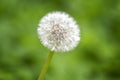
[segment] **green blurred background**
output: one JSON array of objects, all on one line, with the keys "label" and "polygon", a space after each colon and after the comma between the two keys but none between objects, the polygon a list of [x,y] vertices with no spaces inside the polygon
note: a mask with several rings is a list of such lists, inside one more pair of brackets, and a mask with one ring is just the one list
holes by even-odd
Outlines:
[{"label": "green blurred background", "polygon": [[47,57],[48,57],[49,49],[45,48],[41,43],[38,38],[37,31],[36,32],[38,25],[39,21],[43,16],[49,12],[54,11],[64,11],[68,13],[72,16],[74,17],[74,18],[80,26],[81,32],[81,40],[77,48],[76,48],[72,51],[58,54],[56,53],[53,58],[48,71],[46,75],[45,80],[120,80],[120,0],[0,0],[0,80],[37,80],[39,74],[42,68]]}]

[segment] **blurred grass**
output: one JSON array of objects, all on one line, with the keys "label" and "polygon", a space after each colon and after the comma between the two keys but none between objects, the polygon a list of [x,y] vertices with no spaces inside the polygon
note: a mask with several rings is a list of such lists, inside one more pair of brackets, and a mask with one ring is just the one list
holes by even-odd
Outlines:
[{"label": "blurred grass", "polygon": [[46,14],[47,13],[53,11],[64,11],[68,13],[75,18],[75,19],[80,26],[81,32],[81,40],[77,48],[72,51],[61,54],[55,54],[50,66],[47,74],[45,80],[120,80],[120,0],[0,0],[0,80],[36,80],[47,57],[49,52],[49,50],[43,46],[42,45],[38,38],[37,32],[36,31],[40,18]]}]

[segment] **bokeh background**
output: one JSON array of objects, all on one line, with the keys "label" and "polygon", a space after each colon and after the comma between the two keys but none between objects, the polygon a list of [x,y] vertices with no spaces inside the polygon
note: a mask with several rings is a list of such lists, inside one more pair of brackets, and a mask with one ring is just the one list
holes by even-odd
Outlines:
[{"label": "bokeh background", "polygon": [[0,80],[37,80],[39,74],[50,51],[42,45],[38,38],[37,31],[36,32],[38,25],[39,21],[43,16],[49,12],[54,11],[64,11],[70,14],[76,20],[80,27],[81,33],[81,40],[77,48],[69,52],[61,53],[55,53],[52,60],[45,78],[45,80],[120,80],[120,0],[0,0]]}]

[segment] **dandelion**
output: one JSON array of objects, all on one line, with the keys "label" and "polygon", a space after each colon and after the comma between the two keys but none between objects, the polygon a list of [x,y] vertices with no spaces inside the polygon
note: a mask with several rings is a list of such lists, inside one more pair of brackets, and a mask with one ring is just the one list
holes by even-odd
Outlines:
[{"label": "dandelion", "polygon": [[39,38],[41,39],[42,44],[50,49],[51,51],[62,52],[71,50],[75,47],[76,47],[80,39],[79,34],[80,31],[79,30],[78,26],[72,17],[71,17],[67,14],[63,12],[53,12],[48,14],[42,18],[39,24],[38,31]]},{"label": "dandelion", "polygon": [[75,48],[79,42],[80,38],[80,32],[79,28],[74,19],[67,14],[68,13],[62,12],[51,12],[53,13],[49,13],[40,20],[42,21],[40,21],[38,29],[37,29],[39,37],[43,45],[47,47],[51,50],[51,53],[50,53],[47,61],[45,67],[47,68],[43,68],[43,69],[39,78],[39,80],[42,80],[43,79],[48,67],[48,63],[49,64],[51,59],[54,52],[54,51],[57,52],[62,52],[69,51]]}]

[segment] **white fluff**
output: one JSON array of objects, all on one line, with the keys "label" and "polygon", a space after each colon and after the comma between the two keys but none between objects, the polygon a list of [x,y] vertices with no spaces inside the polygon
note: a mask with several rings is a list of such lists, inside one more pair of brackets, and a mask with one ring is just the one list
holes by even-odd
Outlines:
[{"label": "white fluff", "polygon": [[39,37],[43,45],[49,48],[50,50],[58,52],[62,52],[71,50],[75,47],[76,47],[80,39],[80,31],[78,26],[72,17],[71,17],[67,14],[63,12],[51,12],[53,13],[49,13],[42,18],[39,24],[39,26],[37,30],[38,32]]}]

